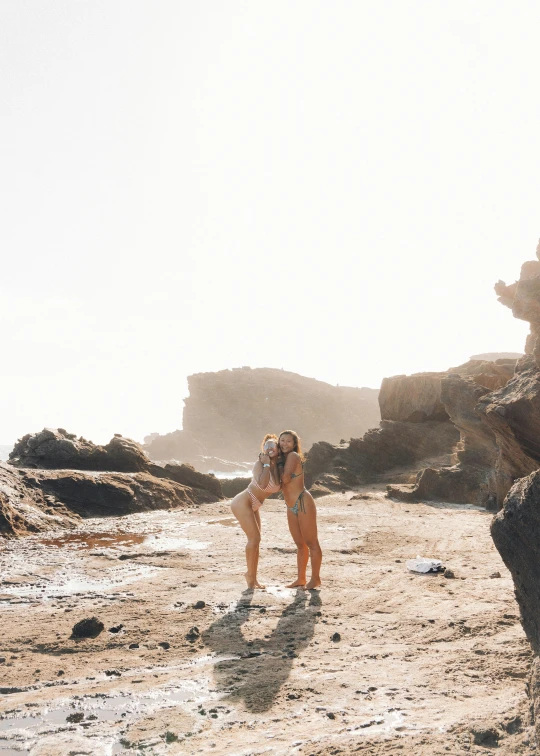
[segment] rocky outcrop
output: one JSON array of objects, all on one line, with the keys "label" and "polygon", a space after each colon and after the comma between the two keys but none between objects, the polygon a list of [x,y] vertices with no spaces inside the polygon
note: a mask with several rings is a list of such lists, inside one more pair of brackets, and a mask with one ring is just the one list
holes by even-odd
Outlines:
[{"label": "rocky outcrop", "polygon": [[360,439],[351,439],[350,444],[337,446],[322,442],[314,445],[309,452],[306,464],[306,481],[316,496],[342,487],[375,480],[400,468],[410,468],[401,477],[407,481],[388,486],[389,494],[405,500],[434,499],[494,506],[497,499],[497,482],[494,470],[498,453],[495,435],[475,410],[478,401],[494,389],[505,385],[513,376],[516,360],[504,357],[491,362],[483,359],[473,360],[444,372],[395,376],[384,379],[379,396],[382,418],[380,428],[370,430]]},{"label": "rocky outcrop", "polygon": [[418,473],[415,484],[389,485],[387,489],[390,496],[404,500],[434,500],[475,504],[495,510],[508,489],[502,491],[500,477],[496,471],[499,452],[496,435],[483,418],[479,407],[484,398],[492,396],[493,389],[505,386],[512,378],[516,364],[516,360],[503,358],[493,362],[473,360],[449,371],[440,380],[439,399],[448,418],[460,434],[460,441],[456,448],[454,464],[435,468],[428,467]]},{"label": "rocky outcrop", "polygon": [[219,500],[223,496],[219,480],[213,475],[204,474],[195,470],[192,466],[176,464],[157,465],[148,458],[139,444],[118,434],[105,446],[99,446],[69,433],[63,429],[45,429],[39,433],[26,435],[17,442],[10,456],[9,463],[15,467],[31,469],[45,469],[80,470],[106,472],[146,473],[148,478],[168,479],[184,486],[206,492]]},{"label": "rocky outcrop", "polygon": [[44,429],[41,433],[27,435],[18,441],[10,457],[9,464],[0,463],[0,535],[10,536],[45,530],[54,527],[73,527],[80,518],[100,516],[120,516],[148,510],[173,508],[217,501],[223,498],[221,484],[215,476],[201,473],[189,465],[169,464],[161,466],[152,462],[136,442],[117,435],[105,446],[98,446],[63,430]]},{"label": "rocky outcrop", "polygon": [[38,433],[25,435],[17,442],[9,456],[9,463],[21,467],[55,469],[68,469],[123,472],[139,472],[148,470],[150,461],[139,444],[118,434],[105,446],[100,446],[68,432],[63,429],[46,429]]},{"label": "rocky outcrop", "polygon": [[13,469],[4,463],[0,462],[0,536],[19,536],[58,527],[65,528],[73,527],[79,520],[78,516],[53,496],[38,488],[30,487],[26,485],[21,471]]},{"label": "rocky outcrop", "polygon": [[223,497],[222,487],[220,481],[212,475],[204,474],[196,470],[193,466],[185,464],[166,464],[163,469],[165,473],[166,477],[185,486],[206,491],[215,496],[216,500]]},{"label": "rocky outcrop", "polygon": [[202,503],[216,501],[219,497],[214,493],[199,487],[189,487],[173,480],[144,473],[118,473],[18,468],[0,462],[0,536],[18,536],[60,527],[67,528],[74,527],[82,518],[91,517],[119,516],[157,509],[172,509],[184,506],[195,506]]},{"label": "rocky outcrop", "polygon": [[185,401],[183,417],[183,430],[152,439],[144,447],[151,458],[157,460],[173,459],[190,462],[200,469],[197,457],[209,456],[236,462],[252,461],[256,456],[261,440],[268,431],[278,433],[287,428],[293,428],[299,433],[306,449],[321,438],[333,443],[360,435],[370,428],[378,425],[380,417],[377,399],[378,390],[335,386],[286,371],[266,368],[240,368],[212,373],[200,373],[188,377],[189,396]]},{"label": "rocky outcrop", "polygon": [[[540,736],[540,471],[540,262],[530,261],[522,267],[520,280],[510,286],[500,281],[495,287],[501,303],[511,308],[515,317],[528,321],[531,327],[525,350],[527,355],[518,364],[515,377],[503,388],[483,398],[478,405],[482,418],[495,435],[499,450],[496,471],[500,495],[508,491],[503,507],[493,520],[491,531],[494,542],[513,578],[516,598],[520,607],[523,626],[535,654],[529,690],[536,727],[536,736]],[[540,242],[536,254],[540,260]]]},{"label": "rocky outcrop", "polygon": [[484,422],[494,434],[499,452],[495,466],[498,496],[498,500],[501,504],[516,479],[526,476],[540,467],[540,372],[532,356],[521,359],[515,377],[503,388],[484,397],[479,403],[477,410]]},{"label": "rocky outcrop", "polygon": [[333,446],[324,442],[316,443],[308,453],[305,466],[306,484],[314,495],[323,495],[328,492],[376,480],[393,469],[413,466],[419,461],[451,453],[459,438],[459,433],[450,422],[427,421],[422,423],[389,421],[385,420],[380,423],[380,428],[370,430],[361,439],[352,439],[348,445]]},{"label": "rocky outcrop", "polygon": [[437,373],[419,373],[408,376],[402,375],[384,378],[382,382],[379,397],[379,401],[382,420],[387,420],[418,423],[430,420],[441,421],[448,420],[448,415],[441,401],[441,382],[447,373],[441,372]]}]

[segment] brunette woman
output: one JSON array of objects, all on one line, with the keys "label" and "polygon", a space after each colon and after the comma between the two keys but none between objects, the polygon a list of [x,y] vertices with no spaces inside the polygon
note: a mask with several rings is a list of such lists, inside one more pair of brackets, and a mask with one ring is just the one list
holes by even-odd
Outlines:
[{"label": "brunette woman", "polygon": [[247,489],[236,495],[231,503],[231,509],[247,536],[246,555],[247,570],[245,574],[246,581],[249,589],[260,588],[266,587],[257,581],[257,572],[261,534],[261,522],[259,510],[264,501],[270,494],[276,493],[281,489],[280,474],[277,464],[279,453],[278,438],[273,434],[267,434],[262,442],[261,453],[253,469],[253,477]]},{"label": "brunette woman", "polygon": [[[298,434],[290,429],[281,433],[279,438],[282,489],[287,507],[287,516],[289,529],[297,548],[297,560],[298,576],[296,580],[286,587],[304,587],[309,590],[317,588],[321,585],[320,574],[320,568],[322,560],[322,551],[318,540],[316,510],[315,502],[311,494],[306,489],[304,483],[303,457],[300,440]],[[311,559],[311,579],[306,584],[306,570],[309,559]]]}]

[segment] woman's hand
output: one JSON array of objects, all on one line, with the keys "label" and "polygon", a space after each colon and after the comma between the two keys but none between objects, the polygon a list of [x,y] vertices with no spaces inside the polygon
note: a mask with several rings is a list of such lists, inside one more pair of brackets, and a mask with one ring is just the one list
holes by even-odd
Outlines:
[{"label": "woman's hand", "polygon": [[270,458],[267,454],[261,453],[259,456],[259,458],[262,464],[270,464]]}]

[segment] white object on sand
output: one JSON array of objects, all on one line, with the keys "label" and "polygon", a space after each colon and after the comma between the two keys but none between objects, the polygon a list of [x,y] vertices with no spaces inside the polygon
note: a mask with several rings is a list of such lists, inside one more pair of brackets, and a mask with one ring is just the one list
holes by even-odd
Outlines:
[{"label": "white object on sand", "polygon": [[439,572],[442,566],[442,562],[439,560],[422,557],[417,555],[416,559],[411,559],[406,562],[407,568],[411,571],[420,573]]}]

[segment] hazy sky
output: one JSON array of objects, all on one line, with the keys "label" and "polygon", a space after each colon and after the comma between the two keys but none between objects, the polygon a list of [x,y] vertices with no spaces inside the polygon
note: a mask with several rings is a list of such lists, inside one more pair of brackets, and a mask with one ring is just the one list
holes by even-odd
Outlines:
[{"label": "hazy sky", "polygon": [[0,443],[47,426],[61,426],[101,443],[117,431],[135,438],[180,427],[187,374],[245,365],[283,368],[333,383],[377,387],[384,375],[449,368],[477,352],[522,350],[528,328],[497,302],[492,288],[497,279],[516,280],[522,261],[533,257],[540,230],[540,111],[538,107],[540,3],[515,0],[369,0],[2,0],[0,7],[0,202],[0,319],[3,355],[0,382]]}]

